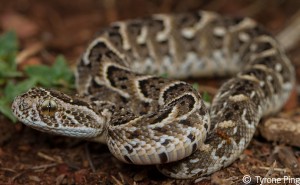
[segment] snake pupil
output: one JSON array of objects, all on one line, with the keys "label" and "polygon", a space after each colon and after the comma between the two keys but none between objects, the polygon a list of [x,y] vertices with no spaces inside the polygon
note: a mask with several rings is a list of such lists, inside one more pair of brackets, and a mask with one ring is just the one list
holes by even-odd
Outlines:
[{"label": "snake pupil", "polygon": [[49,103],[47,107],[48,109],[49,114],[51,111],[51,102],[49,100]]},{"label": "snake pupil", "polygon": [[45,100],[42,104],[41,108],[41,112],[45,115],[52,116],[54,115],[57,109],[57,105],[55,101],[54,100],[50,100],[49,99]]}]

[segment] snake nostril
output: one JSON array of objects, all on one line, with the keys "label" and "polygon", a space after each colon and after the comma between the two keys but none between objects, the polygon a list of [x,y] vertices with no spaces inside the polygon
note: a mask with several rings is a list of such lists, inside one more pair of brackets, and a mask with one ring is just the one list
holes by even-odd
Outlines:
[{"label": "snake nostril", "polygon": [[23,99],[18,99],[18,101],[15,101],[13,104],[13,108],[16,109],[16,108],[22,111],[26,110],[30,108],[30,106],[29,102]]},{"label": "snake nostril", "polygon": [[15,112],[18,107],[19,109],[19,106],[17,106],[21,103],[19,103],[19,99],[16,98],[13,102],[12,105],[12,110]]}]

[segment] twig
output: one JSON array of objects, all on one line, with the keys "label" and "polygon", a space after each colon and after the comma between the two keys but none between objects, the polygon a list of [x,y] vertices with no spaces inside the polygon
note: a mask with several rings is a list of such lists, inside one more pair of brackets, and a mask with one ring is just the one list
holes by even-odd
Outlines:
[{"label": "twig", "polygon": [[125,184],[125,181],[123,176],[121,172],[118,172],[118,174],[121,180],[122,184]]},{"label": "twig", "polygon": [[[274,168],[271,170],[285,173],[287,172],[287,169],[285,168]],[[257,168],[265,170],[269,170],[273,167],[259,167]]]},{"label": "twig", "polygon": [[9,181],[9,183],[13,184],[14,181],[28,171],[29,170],[24,170],[26,171],[23,171],[19,173],[12,177]]},{"label": "twig", "polygon": [[[269,169],[267,173],[264,177],[265,178],[269,177],[274,171],[274,169],[277,163],[276,164],[276,160],[275,160],[272,165]],[[262,182],[261,185],[262,183],[262,185],[266,183]]]},{"label": "twig", "polygon": [[66,174],[62,174],[58,176],[55,181],[57,182],[54,184],[58,185],[62,184],[62,182],[65,178],[67,175]]},{"label": "twig", "polygon": [[300,39],[300,11],[298,11],[293,17],[288,25],[276,36],[278,40],[281,44],[285,50],[290,50],[294,48],[299,41]]},{"label": "twig", "polygon": [[49,161],[52,161],[58,163],[62,163],[64,162],[60,159],[54,158],[48,155],[41,152],[39,152],[36,154],[40,157]]},{"label": "twig", "polygon": [[194,183],[196,183],[200,182],[204,180],[209,180],[212,178],[209,176],[203,176],[205,177],[200,177],[194,180]]},{"label": "twig", "polygon": [[92,172],[96,172],[96,170],[92,160],[91,159],[90,153],[88,148],[88,144],[86,142],[85,147],[85,153],[89,164],[91,169],[92,169]]},{"label": "twig", "polygon": [[[57,163],[53,163],[49,164],[37,166],[34,166],[24,170],[24,171],[21,172],[16,174],[16,175],[12,177],[9,181],[10,184],[13,184],[14,181],[21,176],[26,173],[32,170],[37,170],[42,169],[44,170],[50,167],[52,167],[58,165]],[[9,169],[4,168],[0,168],[0,170],[7,170]],[[14,170],[13,172],[15,172]]]},{"label": "twig", "polygon": [[36,43],[31,46],[25,49],[18,54],[16,58],[16,62],[17,64],[21,64],[24,61],[29,57],[33,55],[34,55],[40,51],[44,48],[44,45],[40,43]]},{"label": "twig", "polygon": [[14,170],[9,168],[0,168],[1,171],[6,171],[14,173],[18,173]]},{"label": "twig", "polygon": [[121,183],[116,177],[112,176],[111,176],[113,180],[114,180],[117,185],[122,185],[122,181]]},{"label": "twig", "polygon": [[44,170],[48,168],[53,167],[58,165],[58,163],[52,163],[48,164],[38,166],[35,166],[28,169],[34,170],[38,170],[43,169]]}]

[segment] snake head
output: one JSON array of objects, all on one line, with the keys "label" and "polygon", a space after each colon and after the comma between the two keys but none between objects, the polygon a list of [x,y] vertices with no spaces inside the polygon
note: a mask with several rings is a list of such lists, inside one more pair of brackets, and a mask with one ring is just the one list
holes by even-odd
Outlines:
[{"label": "snake head", "polygon": [[38,130],[49,133],[74,137],[85,138],[93,138],[94,140],[103,133],[106,120],[106,117],[98,113],[96,113],[89,103],[79,99],[71,97],[58,91],[48,90],[41,88],[33,88],[21,95],[16,97],[12,105],[12,109],[15,116],[26,125]]}]

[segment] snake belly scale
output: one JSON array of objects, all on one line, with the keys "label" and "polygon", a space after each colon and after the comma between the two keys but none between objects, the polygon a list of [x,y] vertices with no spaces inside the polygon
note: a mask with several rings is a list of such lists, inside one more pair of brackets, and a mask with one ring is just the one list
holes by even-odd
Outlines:
[{"label": "snake belly scale", "polygon": [[[14,113],[21,122],[40,131],[91,140],[107,144],[112,154],[121,161],[134,164],[157,164],[160,171],[167,176],[182,179],[195,178],[210,174],[230,164],[236,160],[249,143],[261,118],[279,110],[288,98],[295,81],[294,68],[276,40],[251,18],[228,18],[212,12],[200,11],[193,13],[173,14],[159,14],[144,18],[114,23],[103,31],[90,43],[78,64],[76,74],[77,96],[72,97],[57,91],[40,88],[34,88],[15,98],[12,107]],[[217,76],[230,75],[235,76],[223,84],[215,97],[209,110],[205,106],[199,94],[190,84],[175,79],[192,77]],[[170,79],[158,76],[166,73]]]}]

